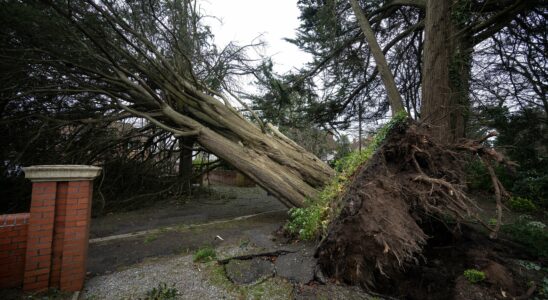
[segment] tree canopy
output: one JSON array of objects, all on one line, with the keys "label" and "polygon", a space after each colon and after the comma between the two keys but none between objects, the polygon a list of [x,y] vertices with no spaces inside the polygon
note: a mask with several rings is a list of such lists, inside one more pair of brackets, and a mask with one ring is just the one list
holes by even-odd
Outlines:
[{"label": "tree canopy", "polygon": [[[531,105],[545,107],[546,81],[544,54],[546,34],[546,1],[456,1],[446,9],[447,32],[443,32],[435,39],[453,51],[443,64],[450,90],[434,92],[432,87],[424,88],[424,73],[434,74],[432,69],[426,70],[425,55],[435,50],[425,49],[425,24],[427,13],[427,1],[362,1],[358,4],[369,21],[393,74],[405,108],[413,118],[429,119],[421,111],[431,115],[429,102],[435,108],[448,93],[457,98],[453,106],[458,107],[458,114],[468,119],[476,114],[470,108],[493,104],[501,93],[521,96],[513,100],[507,97],[507,106],[514,106],[517,101]],[[389,110],[386,91],[382,84],[370,46],[366,41],[349,2],[332,0],[316,1],[300,0],[298,4],[301,11],[301,24],[296,38],[288,40],[315,57],[308,67],[286,79],[286,84],[300,91],[304,85],[313,88],[315,92],[307,101],[311,119],[318,123],[329,124],[337,128],[346,128],[351,121],[356,121],[361,106],[366,120],[382,119]],[[519,93],[526,86],[532,93]],[[433,95],[425,101],[425,92]],[[508,81],[509,77],[520,78],[516,81]]]}]

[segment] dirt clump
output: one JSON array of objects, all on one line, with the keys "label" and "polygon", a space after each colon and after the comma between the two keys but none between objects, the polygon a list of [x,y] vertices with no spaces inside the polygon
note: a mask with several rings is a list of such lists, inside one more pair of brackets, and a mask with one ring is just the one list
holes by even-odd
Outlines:
[{"label": "dirt clump", "polygon": [[[426,267],[436,269],[436,265],[424,265],[425,258],[431,259],[436,256],[436,252],[425,253],[425,249],[436,243],[451,247],[454,239],[462,238],[462,231],[458,221],[474,219],[482,223],[477,214],[478,205],[466,195],[466,162],[472,159],[480,159],[489,166],[492,161],[507,163],[497,152],[483,145],[484,139],[477,141],[462,141],[455,145],[442,145],[430,138],[428,127],[409,121],[396,124],[371,159],[357,170],[335,208],[339,214],[329,225],[327,234],[319,244],[316,255],[325,274],[339,282],[373,288],[398,278],[398,285],[411,284],[410,289],[418,282],[404,280],[402,274],[409,276],[416,272],[422,272],[419,277],[426,282],[438,282],[440,278],[452,282],[461,274],[464,266],[454,266],[449,264],[447,272],[426,271]],[[449,259],[460,258],[467,263],[471,260],[466,253],[449,253],[454,257],[437,257],[440,267]],[[506,193],[495,176],[492,181],[498,190],[497,203]],[[452,292],[446,288],[436,296],[452,298]],[[493,264],[486,271],[500,273],[499,267]],[[427,293],[410,299],[441,299],[428,297]],[[493,228],[483,224],[495,237],[498,227]],[[508,284],[504,276],[499,278],[495,284]],[[421,265],[421,269],[414,268]]]},{"label": "dirt clump", "polygon": [[[389,277],[383,276],[376,276],[375,291],[401,299],[460,299],[464,300],[505,299],[526,295],[529,290],[528,282],[532,279],[529,273],[525,274],[522,268],[516,268],[515,261],[520,260],[535,260],[526,254],[519,252],[511,245],[499,240],[492,240],[485,234],[472,227],[461,225],[460,234],[455,236],[441,221],[433,220],[422,224],[426,234],[431,237],[423,249],[418,264],[407,264],[400,272]],[[469,269],[474,269],[485,273],[485,280],[473,284],[464,276],[464,272]]]}]

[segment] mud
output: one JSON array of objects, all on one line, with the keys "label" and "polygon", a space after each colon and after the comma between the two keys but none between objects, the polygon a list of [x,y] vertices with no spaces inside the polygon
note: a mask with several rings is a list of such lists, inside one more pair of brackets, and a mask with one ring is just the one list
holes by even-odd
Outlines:
[{"label": "mud", "polygon": [[[348,283],[372,287],[377,273],[388,276],[399,272],[403,265],[416,260],[427,240],[427,236],[421,228],[420,221],[429,214],[454,214],[458,217],[470,213],[466,199],[460,190],[464,181],[463,169],[455,159],[441,147],[429,140],[423,128],[403,122],[398,124],[390,130],[385,140],[371,159],[358,169],[341,198],[340,202],[335,202],[333,209],[340,212],[330,224],[327,235],[320,245],[318,251],[319,261],[327,275]],[[419,181],[418,178],[438,180],[436,183]]]},{"label": "mud", "polygon": [[[503,241],[489,239],[487,235],[472,227],[460,225],[460,235],[456,235],[440,222],[434,221],[424,225],[425,232],[432,237],[424,249],[418,264],[407,264],[404,271],[389,278],[377,275],[375,283],[375,291],[400,299],[457,299],[462,300],[499,299],[517,297],[526,294],[531,280],[542,281],[542,275],[538,273],[536,278],[518,263],[522,261],[536,260],[528,255]],[[466,269],[474,269],[484,272],[486,279],[479,283],[471,283],[462,275]]]}]

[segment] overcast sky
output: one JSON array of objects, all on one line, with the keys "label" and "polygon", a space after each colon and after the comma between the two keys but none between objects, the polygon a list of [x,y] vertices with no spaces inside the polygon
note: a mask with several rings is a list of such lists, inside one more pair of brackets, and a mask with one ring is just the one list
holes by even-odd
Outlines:
[{"label": "overcast sky", "polygon": [[[221,48],[231,41],[234,41],[241,45],[248,44],[259,38],[266,42],[266,46],[261,51],[261,55],[272,56],[275,65],[273,69],[277,72],[283,72],[300,67],[310,59],[309,55],[301,51],[295,46],[282,39],[295,37],[295,30],[299,25],[299,11],[295,0],[200,0],[202,12],[210,16],[216,16],[219,20],[209,18],[205,21],[212,29],[216,43]],[[253,52],[249,54],[259,56]]]},{"label": "overcast sky", "polygon": [[[220,48],[233,41],[241,45],[248,44],[258,37],[268,44],[263,49],[263,55],[272,56],[275,72],[282,73],[300,67],[312,59],[310,55],[301,51],[295,46],[283,40],[283,38],[293,38],[300,23],[298,18],[300,14],[296,0],[199,0],[200,5],[203,13],[210,16],[215,16],[221,20],[210,18],[206,19],[206,24],[212,28],[216,43]],[[343,132],[355,136],[358,131],[354,127]],[[245,89],[253,89],[249,84]]]}]

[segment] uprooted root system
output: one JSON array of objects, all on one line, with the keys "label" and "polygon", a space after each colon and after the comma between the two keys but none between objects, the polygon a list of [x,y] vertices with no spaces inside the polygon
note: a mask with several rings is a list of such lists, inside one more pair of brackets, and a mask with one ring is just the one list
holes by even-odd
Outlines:
[{"label": "uprooted root system", "polygon": [[[408,121],[397,125],[389,133],[384,142],[371,159],[356,172],[340,202],[340,214],[329,226],[327,234],[318,247],[317,254],[320,264],[327,275],[342,282],[370,287],[374,286],[378,277],[394,277],[401,273],[403,268],[421,259],[425,245],[430,237],[424,227],[433,219],[445,219],[459,220],[476,217],[476,203],[466,196],[465,168],[467,159],[483,159],[486,164],[493,160],[504,162],[503,158],[491,149],[483,146],[482,141],[463,141],[457,145],[448,146],[438,144],[430,138],[427,128]],[[495,187],[499,189],[497,199],[499,204],[505,191],[494,176]],[[495,237],[497,228],[489,228]]]}]

